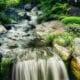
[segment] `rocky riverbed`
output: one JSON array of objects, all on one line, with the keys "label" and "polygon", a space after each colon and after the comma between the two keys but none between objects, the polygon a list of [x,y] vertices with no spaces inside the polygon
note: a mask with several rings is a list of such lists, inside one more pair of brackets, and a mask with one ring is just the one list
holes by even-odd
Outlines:
[{"label": "rocky riverbed", "polygon": [[[44,22],[40,24],[37,23],[38,17],[40,15],[42,15],[42,12],[37,9],[39,8],[35,7],[32,8],[31,5],[27,4],[29,5],[25,5],[23,9],[18,9],[11,8],[5,11],[7,14],[16,19],[15,20],[14,22],[13,19],[11,24],[6,24],[4,25],[0,24],[0,59],[3,55],[3,58],[9,58],[18,61],[22,61],[36,58],[47,58],[51,57],[55,54],[59,55],[62,59],[67,65],[65,66],[69,66],[70,70],[70,71],[67,72],[73,74],[73,76],[72,75],[70,76],[71,80],[73,79],[74,74],[76,79],[74,79],[75,80],[80,80],[80,49],[80,38],[75,37],[72,41],[72,44],[66,47],[65,45],[64,47],[65,42],[66,41],[62,39],[60,40],[52,40],[52,38],[49,39],[53,41],[50,44],[52,45],[48,45],[48,42],[51,42],[46,38],[50,35],[48,34],[53,35],[53,34],[59,36],[57,35],[63,34],[67,31],[66,30],[61,22],[57,21]],[[13,12],[15,13],[12,13]]]}]

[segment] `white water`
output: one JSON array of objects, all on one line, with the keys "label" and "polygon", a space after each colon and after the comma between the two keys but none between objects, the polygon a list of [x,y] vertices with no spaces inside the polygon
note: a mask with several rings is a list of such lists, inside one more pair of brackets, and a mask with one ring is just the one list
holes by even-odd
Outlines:
[{"label": "white water", "polygon": [[12,76],[12,80],[69,80],[68,77],[67,72],[65,66],[63,62],[58,56],[54,55],[52,58],[46,59],[31,60],[24,61],[20,62],[18,62],[15,64],[14,64]]}]

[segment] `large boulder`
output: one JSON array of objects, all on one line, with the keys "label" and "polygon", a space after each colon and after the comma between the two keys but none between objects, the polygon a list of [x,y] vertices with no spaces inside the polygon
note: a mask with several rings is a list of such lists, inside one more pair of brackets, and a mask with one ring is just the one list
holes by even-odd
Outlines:
[{"label": "large boulder", "polygon": [[80,80],[80,57],[76,57],[72,59],[71,62],[71,69],[76,78],[76,80]]},{"label": "large boulder", "polygon": [[80,8],[76,7],[71,7],[69,10],[69,14],[73,16],[80,16]]},{"label": "large boulder", "polygon": [[45,40],[48,35],[51,34],[59,34],[63,32],[64,32],[63,24],[61,22],[57,21],[49,21],[51,22],[47,22],[37,25],[36,26],[36,31],[39,36],[43,39]]},{"label": "large boulder", "polygon": [[71,69],[76,78],[76,80],[80,80],[80,38],[75,38],[73,42],[73,54],[72,55],[73,57],[71,61]]},{"label": "large boulder", "polygon": [[6,28],[2,25],[0,25],[0,33],[4,33],[7,32]]},{"label": "large boulder", "polygon": [[58,56],[59,54],[61,58],[65,61],[67,61],[70,55],[70,51],[66,48],[58,45],[59,44],[54,44],[54,49],[56,52],[57,54],[58,52]]}]

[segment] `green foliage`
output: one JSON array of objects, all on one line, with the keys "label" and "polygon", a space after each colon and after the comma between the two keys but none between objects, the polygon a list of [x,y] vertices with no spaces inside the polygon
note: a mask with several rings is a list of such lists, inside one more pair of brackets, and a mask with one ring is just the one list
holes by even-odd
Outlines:
[{"label": "green foliage", "polygon": [[11,23],[11,19],[3,13],[0,13],[0,23],[3,24],[7,24]]},{"label": "green foliage", "polygon": [[64,33],[58,34],[49,34],[46,39],[47,44],[57,43],[58,44],[62,46],[66,46],[70,45],[75,36],[71,33],[65,32]]},{"label": "green foliage", "polygon": [[62,15],[66,15],[68,11],[67,12],[68,8],[68,4],[66,3],[63,4],[58,2],[55,0],[56,1],[52,0],[44,0],[46,1],[42,0],[41,0],[41,4],[40,5],[41,9],[43,12],[44,13],[42,17],[40,18],[43,18],[44,21],[48,21],[53,19],[57,19]]},{"label": "green foliage", "polygon": [[44,18],[44,20],[50,19],[49,18],[52,13],[52,9],[51,11],[53,4],[53,0],[39,0],[40,7],[43,12],[44,13],[42,18]]},{"label": "green foliage", "polygon": [[55,39],[56,35],[52,34],[48,34],[47,38],[46,39],[46,43],[48,44],[52,44],[52,41]]},{"label": "green foliage", "polygon": [[75,23],[76,24],[80,24],[80,17],[70,16],[72,17],[66,17],[63,19],[62,20],[63,23],[67,24],[71,24]]},{"label": "green foliage", "polygon": [[10,59],[5,58],[5,59],[2,60],[2,62],[0,62],[0,80],[11,80],[9,79],[10,73],[10,68],[12,63]]},{"label": "green foliage", "polygon": [[19,4],[20,0],[5,0],[6,6],[16,5]]},{"label": "green foliage", "polygon": [[80,37],[80,25],[78,24],[68,24],[66,27],[66,29],[67,31],[72,33],[77,36]]},{"label": "green foliage", "polygon": [[55,38],[54,41],[54,43],[56,43],[62,46],[66,46],[70,45],[73,40],[74,37],[73,34],[67,33],[69,32],[65,32]]},{"label": "green foliage", "polygon": [[19,4],[20,0],[0,0],[0,10],[2,10],[6,8],[7,7],[11,6],[15,6]]},{"label": "green foliage", "polygon": [[61,4],[63,3],[57,3],[53,6],[52,10],[54,14],[59,14],[57,15],[63,14],[67,14],[68,4],[67,3]]},{"label": "green foliage", "polygon": [[25,3],[25,4],[31,1],[32,0],[20,0],[21,3]]}]

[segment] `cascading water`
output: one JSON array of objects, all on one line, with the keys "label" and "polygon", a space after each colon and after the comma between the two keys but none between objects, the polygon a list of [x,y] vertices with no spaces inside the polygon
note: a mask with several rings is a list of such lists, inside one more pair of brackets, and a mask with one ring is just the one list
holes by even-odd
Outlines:
[{"label": "cascading water", "polygon": [[[31,45],[36,46],[40,41],[39,40],[35,30],[34,29],[35,27],[33,26],[37,24],[37,17],[34,12],[34,9],[32,12],[33,15],[31,17],[31,21],[25,20],[24,20],[17,24],[12,25],[15,26],[14,29],[10,30],[6,33],[1,36],[0,37],[2,46],[1,44],[0,49],[5,55],[12,57],[13,60],[14,57],[18,59],[18,60],[13,66],[12,76],[12,80],[69,80],[68,77],[67,73],[66,68],[63,62],[59,56],[54,54],[54,55],[52,54],[50,55],[49,53],[53,53],[51,49],[49,48],[45,50],[43,48],[44,46],[40,48],[39,46],[35,49],[36,48],[32,49]],[[47,53],[48,53],[47,55],[49,55],[51,56],[49,58],[49,56],[47,57],[46,54]],[[28,16],[31,14],[30,12]],[[48,47],[46,46],[45,46],[46,48]],[[54,56],[52,57],[51,57],[52,55]],[[38,43],[37,42],[38,40]],[[39,48],[41,49],[38,49]]]},{"label": "cascading water", "polygon": [[69,80],[68,77],[67,72],[65,66],[63,62],[60,58],[60,57],[55,55],[51,58],[47,59],[39,59],[35,60],[37,59],[31,60],[23,61],[21,62],[17,62],[16,65],[15,63],[13,67],[12,80]]}]

